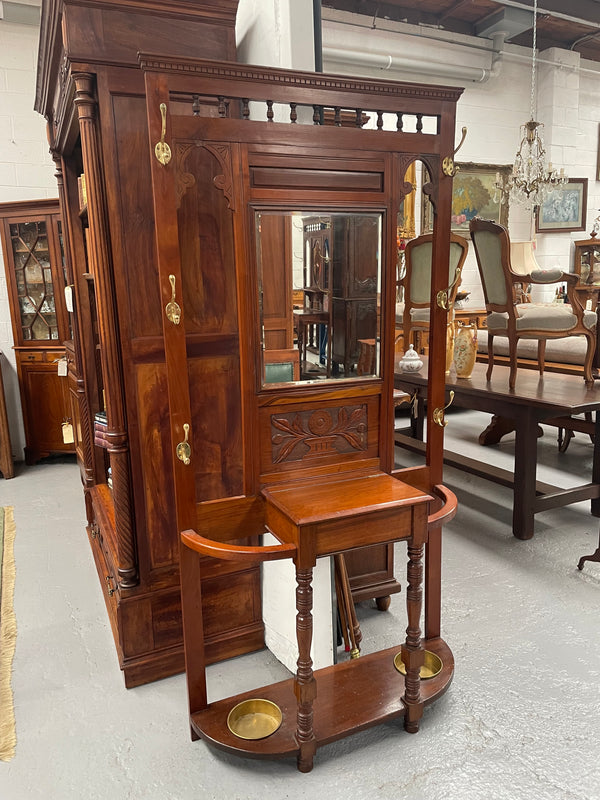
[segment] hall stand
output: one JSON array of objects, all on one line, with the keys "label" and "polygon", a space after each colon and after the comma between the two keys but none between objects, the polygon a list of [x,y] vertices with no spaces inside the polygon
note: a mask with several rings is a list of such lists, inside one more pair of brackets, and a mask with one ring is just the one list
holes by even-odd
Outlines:
[{"label": "hall stand", "polygon": [[[265,68],[220,61],[169,58],[140,53],[145,78],[150,160],[171,430],[177,528],[181,533],[180,555],[184,644],[192,735],[226,751],[252,757],[296,756],[299,771],[310,771],[318,747],[387,720],[403,717],[406,731],[417,732],[424,707],[445,692],[453,676],[453,657],[441,634],[441,525],[455,513],[457,499],[442,486],[446,309],[437,294],[447,292],[455,115],[460,89],[376,81]],[[372,320],[361,328],[361,336],[379,339],[379,361],[371,375],[357,375],[351,327],[345,330],[344,374],[332,379],[263,384],[265,295],[290,265],[274,251],[261,220],[274,215],[290,231],[297,220],[336,215],[349,224],[367,219],[380,231],[373,250],[361,255],[373,263],[359,274],[363,291],[367,272]],[[291,558],[296,568],[296,628],[299,652],[296,675],[288,680],[208,704],[203,629],[203,579],[208,557],[237,566]],[[434,208],[427,449],[424,464],[409,469],[394,469],[393,430],[394,319],[397,215],[404,197],[413,189],[403,175],[418,158],[433,178],[425,188]],[[395,647],[312,672],[310,649],[312,637],[312,573],[316,558],[400,541],[407,541],[407,630]],[[208,375],[226,397],[229,423],[241,453],[238,490],[218,499],[206,500],[199,489],[206,459],[205,430],[220,423],[219,410],[204,397]],[[427,652],[441,667],[429,681],[420,680]],[[239,543],[242,537],[256,538],[270,531],[280,544]],[[262,736],[246,736],[239,726],[241,720],[260,723]],[[352,108],[356,127],[342,127],[341,118]],[[366,119],[373,119],[374,129],[362,128]],[[293,306],[280,310],[292,320]],[[424,631],[419,630],[424,597]]]}]

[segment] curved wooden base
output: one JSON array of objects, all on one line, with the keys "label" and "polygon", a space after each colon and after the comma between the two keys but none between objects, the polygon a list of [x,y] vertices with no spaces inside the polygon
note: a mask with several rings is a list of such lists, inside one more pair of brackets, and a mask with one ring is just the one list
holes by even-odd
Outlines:
[{"label": "curved wooden base", "polygon": [[[405,716],[405,706],[402,699],[405,691],[404,676],[395,669],[394,658],[402,646],[398,646],[319,670],[314,673],[318,690],[314,705],[314,731],[317,748],[334,741],[390,720]],[[296,738],[297,719],[296,715],[297,703],[294,693],[294,678],[209,704],[207,708],[190,716],[192,731],[212,745],[233,754],[254,758],[278,758],[298,756],[299,750]],[[226,721],[229,712],[237,703],[250,698],[265,698],[277,704],[283,712],[283,721],[279,729],[267,738],[253,741],[241,739],[229,731]],[[437,654],[443,660],[443,669],[436,677],[420,682],[421,697],[425,705],[430,704],[445,692],[452,680],[454,669],[454,660],[450,649],[441,638],[423,641],[425,648]]]}]

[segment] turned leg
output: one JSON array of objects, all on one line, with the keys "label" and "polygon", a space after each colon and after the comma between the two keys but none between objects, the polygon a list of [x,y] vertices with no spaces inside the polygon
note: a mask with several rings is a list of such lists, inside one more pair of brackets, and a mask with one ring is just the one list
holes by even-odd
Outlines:
[{"label": "turned leg", "polygon": [[494,349],[493,336],[488,334],[488,365],[486,373],[486,381],[490,381],[494,363]]},{"label": "turned leg", "polygon": [[423,704],[420,694],[420,669],[424,662],[424,652],[421,635],[420,620],[422,605],[423,557],[424,545],[416,545],[409,541],[408,546],[407,588],[406,592],[408,624],[406,631],[406,641],[402,648],[402,660],[406,667],[404,703],[405,707],[404,725],[407,732],[416,733],[419,728],[419,722],[423,712]]},{"label": "turned leg", "polygon": [[313,730],[313,702],[316,695],[316,683],[313,673],[310,653],[312,637],[312,568],[304,569],[296,568],[296,575],[297,584],[296,591],[296,629],[299,654],[297,664],[297,670],[294,685],[294,690],[297,701],[297,739],[299,750],[297,762],[298,770],[302,772],[308,772],[312,770],[313,764],[313,758],[316,751],[316,742]]}]

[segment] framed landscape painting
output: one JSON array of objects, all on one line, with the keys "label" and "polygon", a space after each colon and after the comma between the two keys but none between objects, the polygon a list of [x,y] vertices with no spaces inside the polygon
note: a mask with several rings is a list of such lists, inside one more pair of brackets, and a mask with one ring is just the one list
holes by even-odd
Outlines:
[{"label": "framed landscape painting", "polygon": [[536,209],[536,232],[563,232],[585,230],[587,199],[587,178],[570,178],[566,184],[557,186],[546,199],[543,204]]},{"label": "framed landscape painting", "polygon": [[[503,184],[512,170],[512,165],[503,165],[468,163],[459,163],[457,172],[453,179],[453,187],[451,221],[451,228],[453,232],[469,237],[469,222],[475,215],[492,220],[505,226],[508,226],[509,207],[507,198],[501,203],[501,192],[494,188],[498,177]],[[423,232],[431,231],[432,217],[431,204],[424,198],[422,224]]]}]

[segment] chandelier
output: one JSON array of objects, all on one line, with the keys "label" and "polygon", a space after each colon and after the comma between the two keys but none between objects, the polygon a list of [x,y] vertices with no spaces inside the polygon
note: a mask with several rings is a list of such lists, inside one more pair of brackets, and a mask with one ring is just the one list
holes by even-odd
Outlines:
[{"label": "chandelier", "polygon": [[495,189],[500,192],[500,202],[506,202],[509,198],[528,207],[540,206],[556,187],[569,181],[562,167],[559,173],[549,162],[546,166],[546,155],[541,130],[543,124],[535,121],[536,61],[537,35],[537,0],[534,0],[533,11],[533,33],[530,106],[531,112],[531,119],[521,127],[521,141],[514,162],[512,173],[506,178],[502,178],[498,173],[496,177]]}]

